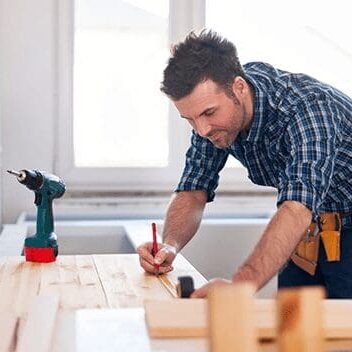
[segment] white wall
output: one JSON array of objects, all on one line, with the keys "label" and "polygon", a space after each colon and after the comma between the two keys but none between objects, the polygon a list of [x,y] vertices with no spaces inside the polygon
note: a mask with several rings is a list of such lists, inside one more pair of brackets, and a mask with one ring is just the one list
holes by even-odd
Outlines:
[{"label": "white wall", "polygon": [[33,208],[33,194],[18,183],[16,179],[5,173],[8,168],[18,169],[34,167],[52,172],[54,163],[54,157],[56,109],[55,103],[56,85],[56,50],[55,46],[57,33],[56,18],[57,0],[34,0],[30,1],[16,0],[0,0],[0,53],[1,59],[0,72],[1,130],[2,150],[3,148],[1,173],[2,189],[2,205],[3,223],[13,222],[20,211]]}]

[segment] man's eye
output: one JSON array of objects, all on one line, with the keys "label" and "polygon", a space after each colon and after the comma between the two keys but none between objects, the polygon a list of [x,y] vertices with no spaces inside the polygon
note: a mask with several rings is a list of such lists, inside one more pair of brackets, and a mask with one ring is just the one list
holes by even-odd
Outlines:
[{"label": "man's eye", "polygon": [[214,114],[214,110],[210,110],[212,111],[208,111],[203,114],[206,116],[212,116]]}]

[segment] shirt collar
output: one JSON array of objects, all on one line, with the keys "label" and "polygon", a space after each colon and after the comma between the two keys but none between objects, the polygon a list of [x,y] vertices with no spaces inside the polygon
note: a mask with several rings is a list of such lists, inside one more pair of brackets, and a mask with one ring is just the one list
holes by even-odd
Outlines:
[{"label": "shirt collar", "polygon": [[266,109],[265,104],[267,97],[264,90],[260,86],[253,77],[252,77],[247,72],[246,77],[249,82],[254,90],[254,106],[253,119],[248,133],[245,140],[249,142],[253,142],[254,143],[260,140],[263,133],[264,119],[264,114]]}]

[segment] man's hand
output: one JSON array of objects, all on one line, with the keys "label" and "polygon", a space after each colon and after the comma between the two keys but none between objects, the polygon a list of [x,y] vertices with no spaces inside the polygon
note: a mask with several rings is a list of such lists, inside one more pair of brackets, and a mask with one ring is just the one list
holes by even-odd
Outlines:
[{"label": "man's hand", "polygon": [[[154,258],[152,254],[153,242],[146,242],[141,245],[137,248],[137,252],[139,255],[140,264],[146,272],[156,274],[164,274],[173,270],[172,263],[176,256],[176,248],[170,245],[158,243],[158,251]],[[155,265],[160,265],[159,270],[156,270]]]},{"label": "man's hand", "polygon": [[234,283],[232,281],[220,278],[215,278],[209,281],[209,282],[193,292],[190,298],[203,298],[207,297],[207,295],[211,287],[217,286],[230,285],[234,285]]}]

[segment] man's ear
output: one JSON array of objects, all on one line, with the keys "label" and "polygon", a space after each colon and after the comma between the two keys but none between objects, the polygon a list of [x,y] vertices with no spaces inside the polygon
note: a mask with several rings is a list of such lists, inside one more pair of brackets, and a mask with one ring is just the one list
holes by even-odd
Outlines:
[{"label": "man's ear", "polygon": [[248,86],[246,82],[242,77],[238,76],[236,77],[235,77],[233,81],[232,88],[233,92],[238,99],[246,94],[247,94]]}]

